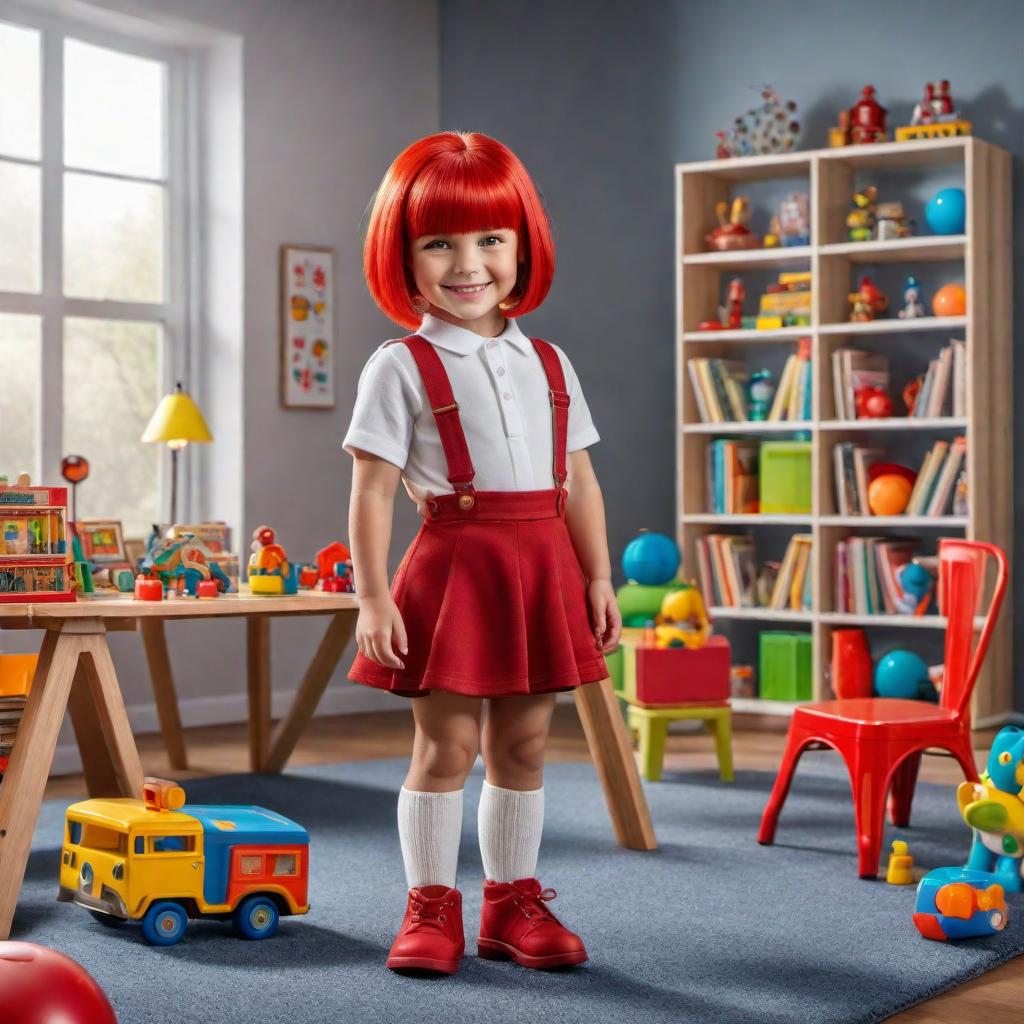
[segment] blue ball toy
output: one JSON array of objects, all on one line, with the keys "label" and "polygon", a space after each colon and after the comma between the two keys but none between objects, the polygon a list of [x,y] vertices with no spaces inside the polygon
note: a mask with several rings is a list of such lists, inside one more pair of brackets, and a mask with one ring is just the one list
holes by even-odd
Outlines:
[{"label": "blue ball toy", "polygon": [[965,192],[960,188],[947,188],[939,191],[928,203],[925,210],[925,217],[930,228],[937,234],[961,234],[965,231],[966,211]]},{"label": "blue ball toy", "polygon": [[897,649],[889,652],[880,659],[875,667],[874,686],[875,693],[880,697],[907,699],[937,700],[937,694],[928,674],[928,666],[920,656],[910,651]]},{"label": "blue ball toy", "polygon": [[680,553],[675,540],[663,534],[643,532],[627,544],[622,559],[623,571],[629,581],[647,585],[658,585],[666,583],[674,579],[680,563]]}]

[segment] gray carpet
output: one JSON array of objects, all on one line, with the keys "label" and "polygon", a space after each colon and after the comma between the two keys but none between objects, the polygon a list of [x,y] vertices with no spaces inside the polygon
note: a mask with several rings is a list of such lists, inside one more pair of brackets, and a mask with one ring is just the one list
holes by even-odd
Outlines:
[{"label": "gray carpet", "polygon": [[[281,1024],[285,1022],[489,1022],[544,1020],[598,1024],[627,1021],[732,1024],[743,1022],[873,1022],[981,973],[1024,951],[1024,903],[1012,897],[1011,922],[1002,936],[952,945],[924,941],[911,924],[914,889],[857,880],[849,787],[833,754],[806,754],[779,824],[776,847],[761,848],[754,837],[773,775],[741,771],[731,786],[710,773],[667,774],[663,782],[645,785],[661,845],[657,853],[630,852],[615,846],[594,769],[586,764],[550,764],[546,771],[546,825],[539,872],[542,883],[559,891],[552,908],[584,937],[591,957],[589,964],[556,972],[539,972],[474,957],[481,873],[475,825],[482,774],[479,765],[468,784],[459,883],[464,892],[468,956],[451,978],[402,977],[386,970],[383,962],[404,908],[404,884],[395,818],[396,797],[408,765],[392,760],[299,769],[280,777],[236,776],[189,782],[187,792],[193,802],[260,803],[305,824],[312,837],[311,913],[285,920],[275,939],[253,943],[235,939],[228,924],[194,922],[180,945],[160,950],[143,945],[136,928],[108,932],[78,908],[54,902],[64,801],[44,804],[12,937],[53,946],[80,960],[108,992],[122,1023]],[[903,832],[919,865],[930,867],[964,862],[970,839],[956,812],[953,787],[919,786],[913,826]]]}]

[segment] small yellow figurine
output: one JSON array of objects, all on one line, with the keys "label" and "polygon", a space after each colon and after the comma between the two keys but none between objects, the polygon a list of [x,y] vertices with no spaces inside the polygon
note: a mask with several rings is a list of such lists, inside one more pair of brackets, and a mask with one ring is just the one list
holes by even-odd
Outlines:
[{"label": "small yellow figurine", "polygon": [[660,611],[656,619],[655,633],[657,648],[684,646],[690,649],[697,649],[703,646],[711,632],[711,625],[700,590],[693,581],[687,581],[678,589],[664,596]]},{"label": "small yellow figurine", "polygon": [[892,851],[888,862],[886,879],[887,883],[895,885],[911,885],[914,881],[912,873],[913,863],[913,858],[909,851],[908,844],[902,840],[894,840],[892,844]]}]

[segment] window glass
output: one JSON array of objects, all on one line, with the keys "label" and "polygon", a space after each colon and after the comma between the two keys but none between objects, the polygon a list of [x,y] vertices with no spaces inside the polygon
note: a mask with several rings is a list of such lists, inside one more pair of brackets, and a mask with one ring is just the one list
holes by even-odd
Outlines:
[{"label": "window glass", "polygon": [[240,859],[240,873],[243,875],[260,875],[263,871],[263,857],[260,855],[242,855]]},{"label": "window glass", "polygon": [[39,293],[41,284],[41,172],[39,167],[31,166],[0,160],[0,291]]},{"label": "window glass", "polygon": [[297,875],[297,856],[293,853],[288,854],[277,854],[274,858],[274,876],[293,876]]},{"label": "window glass", "polygon": [[40,32],[0,21],[0,154],[31,160],[40,159],[41,116],[41,41]]},{"label": "window glass", "polygon": [[124,852],[127,836],[114,829],[92,823],[84,823],[82,837],[80,845],[93,850],[103,850]]},{"label": "window glass", "polygon": [[73,845],[79,845],[81,841],[82,831],[82,823],[75,821],[68,821],[68,842]]},{"label": "window glass", "polygon": [[41,320],[39,316],[0,313],[0,430],[0,472],[5,472],[11,479],[21,471],[33,472],[37,464],[39,452],[38,422],[39,418]]},{"label": "window glass", "polygon": [[195,848],[195,835],[163,835],[151,837],[151,853],[166,853],[193,852]]}]

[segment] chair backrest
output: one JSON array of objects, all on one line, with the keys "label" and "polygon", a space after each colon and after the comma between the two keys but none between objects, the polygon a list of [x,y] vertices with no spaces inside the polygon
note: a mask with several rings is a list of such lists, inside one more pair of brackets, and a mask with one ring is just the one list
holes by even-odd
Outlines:
[{"label": "chair backrest", "polygon": [[[941,705],[958,716],[969,713],[969,702],[994,629],[1008,580],[1008,566],[1005,554],[1000,548],[985,542],[943,538],[939,544],[939,585],[942,608],[948,620],[945,638],[945,661]],[[978,609],[984,588],[987,556],[991,556],[996,562],[996,578],[985,610]],[[983,623],[975,645],[974,618],[977,611],[984,615]]]}]

